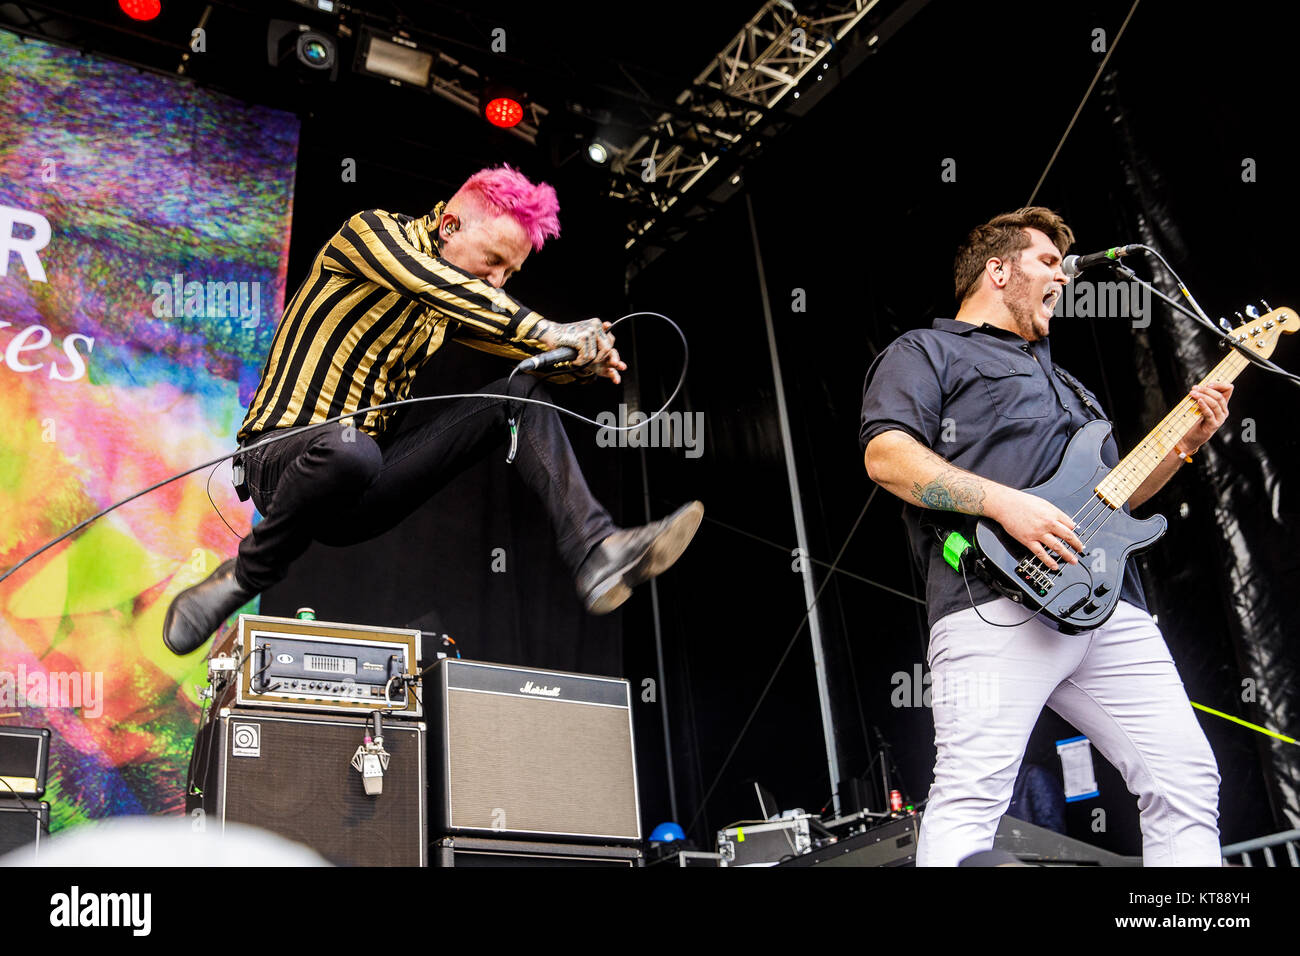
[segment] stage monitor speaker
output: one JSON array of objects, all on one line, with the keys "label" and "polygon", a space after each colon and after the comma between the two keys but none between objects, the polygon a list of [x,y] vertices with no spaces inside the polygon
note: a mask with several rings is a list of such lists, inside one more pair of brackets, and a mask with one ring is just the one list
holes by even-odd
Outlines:
[{"label": "stage monitor speaker", "polygon": [[1000,820],[993,848],[1011,853],[1020,860],[1031,865],[1050,866],[1096,866],[1141,867],[1142,857],[1121,855],[1010,816],[1005,816]]},{"label": "stage monitor speaker", "polygon": [[0,858],[12,852],[16,853],[14,862],[21,864],[34,864],[38,859],[42,844],[48,838],[50,806],[47,802],[19,801],[12,797],[0,799]]},{"label": "stage monitor speaker", "polygon": [[[900,866],[914,865],[920,830],[921,814],[893,820],[779,864],[784,867],[798,867],[822,865],[861,867]],[[1011,854],[1026,864],[1044,866],[1141,866],[1141,858],[1119,855],[1008,816],[1003,816],[995,836],[994,848]]]},{"label": "stage monitor speaker", "polygon": [[392,756],[382,778],[382,794],[367,796],[361,775],[351,762],[370,725],[368,716],[340,717],[223,709],[198,733],[193,760],[194,780],[203,792],[187,796],[187,810],[202,809],[209,824],[235,822],[260,827],[312,848],[335,864],[370,866],[422,866],[427,864],[425,725],[421,722],[388,720],[383,727],[383,747]]},{"label": "stage monitor speaker", "polygon": [[457,835],[440,839],[434,849],[434,865],[441,867],[563,867],[567,868],[616,867],[629,868],[642,866],[642,851],[633,847],[490,839]]},{"label": "stage monitor speaker", "polygon": [[633,843],[641,839],[629,685],[626,680],[448,659],[438,662],[433,679],[426,684],[428,719],[435,723],[432,785],[430,791],[431,818],[437,832],[558,839],[587,839]]}]

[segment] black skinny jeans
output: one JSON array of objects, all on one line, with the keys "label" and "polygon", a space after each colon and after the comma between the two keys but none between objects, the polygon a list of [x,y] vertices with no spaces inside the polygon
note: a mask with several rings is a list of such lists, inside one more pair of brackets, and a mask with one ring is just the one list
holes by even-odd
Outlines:
[{"label": "black skinny jeans", "polygon": [[[242,454],[251,498],[264,517],[240,543],[235,575],[242,585],[259,593],[284,578],[290,564],[315,540],[335,547],[366,541],[391,529],[464,469],[507,441],[505,402],[490,398],[469,398],[440,403],[432,419],[415,423],[409,418],[379,438],[336,424],[310,429]],[[594,499],[580,470],[557,412],[550,408],[520,404],[518,452],[514,464],[526,484],[538,495],[556,534],[559,554],[573,573],[593,548],[617,529],[607,511]],[[533,376],[519,375],[511,387],[511,395],[550,400],[548,389]],[[504,395],[507,379],[503,378],[480,389],[481,394]],[[252,444],[271,432],[247,440]]]}]

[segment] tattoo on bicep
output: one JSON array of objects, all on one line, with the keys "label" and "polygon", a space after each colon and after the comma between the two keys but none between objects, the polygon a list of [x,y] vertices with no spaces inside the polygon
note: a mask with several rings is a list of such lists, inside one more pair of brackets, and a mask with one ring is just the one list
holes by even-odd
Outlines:
[{"label": "tattoo on bicep", "polygon": [[923,486],[917,482],[913,482],[912,495],[918,503],[930,509],[953,511],[974,515],[983,515],[985,493],[978,481],[955,471],[948,470],[942,472]]}]

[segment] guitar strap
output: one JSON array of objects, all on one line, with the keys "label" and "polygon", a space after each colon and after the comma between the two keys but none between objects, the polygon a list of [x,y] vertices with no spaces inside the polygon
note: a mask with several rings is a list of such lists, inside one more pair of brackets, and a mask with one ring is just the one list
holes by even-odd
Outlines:
[{"label": "guitar strap", "polygon": [[1089,414],[1095,419],[1109,421],[1102,411],[1089,397],[1086,389],[1075,377],[1054,362],[1051,367],[1055,373],[1078,397]]}]

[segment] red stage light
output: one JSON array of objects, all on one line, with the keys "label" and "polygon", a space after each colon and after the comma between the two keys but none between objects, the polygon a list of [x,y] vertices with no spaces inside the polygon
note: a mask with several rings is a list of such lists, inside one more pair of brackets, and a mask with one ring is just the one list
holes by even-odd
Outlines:
[{"label": "red stage light", "polygon": [[161,7],[160,0],[119,0],[119,6],[124,13],[133,19],[143,21],[152,20],[159,15]]},{"label": "red stage light", "polygon": [[484,116],[492,125],[503,128],[510,128],[516,126],[522,121],[524,113],[523,107],[517,100],[507,97],[496,97],[488,102],[484,108]]}]

